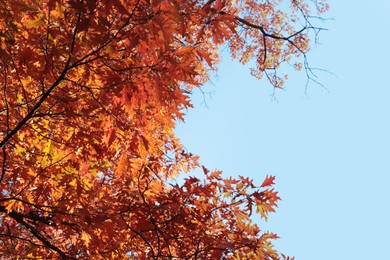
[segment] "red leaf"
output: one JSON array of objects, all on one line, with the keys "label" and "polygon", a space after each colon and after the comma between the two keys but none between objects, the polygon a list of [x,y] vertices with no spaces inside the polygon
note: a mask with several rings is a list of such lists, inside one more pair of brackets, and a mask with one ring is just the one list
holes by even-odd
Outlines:
[{"label": "red leaf", "polygon": [[202,165],[202,168],[205,175],[206,175],[210,172],[209,171],[206,167]]},{"label": "red leaf", "polygon": [[273,186],[271,185],[276,184],[274,183],[275,177],[273,176],[269,176],[267,175],[265,180],[263,182],[261,186],[262,187]]},{"label": "red leaf", "polygon": [[107,147],[109,147],[114,140],[115,138],[115,128],[114,130],[112,126],[110,126],[105,132],[105,134],[102,141],[103,141],[103,143],[107,144]]}]

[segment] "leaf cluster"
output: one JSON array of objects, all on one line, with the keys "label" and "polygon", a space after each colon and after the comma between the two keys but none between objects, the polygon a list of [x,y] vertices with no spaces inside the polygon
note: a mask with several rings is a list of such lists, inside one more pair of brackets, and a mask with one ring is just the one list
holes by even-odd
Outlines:
[{"label": "leaf cluster", "polygon": [[[250,218],[254,210],[265,220],[275,209],[279,198],[272,188],[274,177],[267,177],[260,187],[247,178],[223,178],[221,172],[204,170],[204,178],[188,177],[182,185],[172,185],[170,180],[199,166],[198,157],[186,151],[174,133],[175,122],[183,119],[184,110],[191,107],[190,92],[207,81],[210,70],[215,70],[219,60],[218,48],[228,42],[233,56],[245,63],[254,58],[257,64],[253,74],[259,77],[266,75],[275,87],[281,87],[283,82],[279,76],[267,73],[277,69],[282,62],[306,53],[309,48],[308,30],[318,30],[309,24],[310,4],[316,4],[320,13],[327,9],[324,1],[293,1],[287,13],[278,8],[280,1],[190,0],[37,0],[31,1],[9,0],[0,2],[0,240],[0,256],[4,259],[24,258],[99,259],[288,259],[273,249],[271,240],[278,237],[274,234],[262,231]],[[300,18],[304,20],[302,29],[295,30]]]}]

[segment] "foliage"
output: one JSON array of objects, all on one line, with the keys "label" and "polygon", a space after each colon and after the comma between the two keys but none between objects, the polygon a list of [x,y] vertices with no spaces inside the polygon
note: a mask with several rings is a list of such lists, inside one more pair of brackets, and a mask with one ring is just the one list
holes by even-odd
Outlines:
[{"label": "foliage", "polygon": [[174,133],[175,121],[183,118],[183,111],[191,106],[189,98],[192,89],[206,82],[210,70],[214,70],[219,60],[218,48],[228,42],[232,56],[244,63],[254,59],[256,66],[252,72],[257,78],[265,74],[275,87],[282,87],[283,79],[275,74],[281,63],[296,57],[304,57],[309,48],[309,31],[319,32],[310,22],[310,9],[320,14],[328,8],[324,1],[293,0],[289,5],[282,6],[279,0],[266,1],[258,0],[204,0],[8,0],[0,2],[0,68],[1,72],[0,113],[0,254],[3,258],[122,259],[126,258],[153,259],[290,259],[274,251],[270,240],[277,238],[275,234],[261,231],[250,219],[253,209],[267,220],[268,213],[274,211],[279,198],[272,188],[274,177],[267,177],[260,187],[247,178],[223,178],[218,170],[211,172],[203,167],[204,177],[187,177],[182,185],[173,184],[172,179],[199,166],[197,157],[185,151]]}]

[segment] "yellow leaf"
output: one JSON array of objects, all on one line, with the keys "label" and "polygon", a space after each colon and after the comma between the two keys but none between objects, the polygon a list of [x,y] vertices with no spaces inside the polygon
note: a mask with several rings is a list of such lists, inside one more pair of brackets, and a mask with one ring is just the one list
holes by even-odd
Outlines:
[{"label": "yellow leaf", "polygon": [[23,96],[20,92],[19,94],[18,92],[16,101],[18,104],[21,103],[23,100]]},{"label": "yellow leaf", "polygon": [[81,238],[84,242],[85,240],[85,244],[88,246],[90,242],[91,236],[87,233],[84,231],[82,231]]},{"label": "yellow leaf", "polygon": [[84,189],[88,191],[92,188],[92,185],[89,181],[85,179],[83,182],[84,185]]},{"label": "yellow leaf", "polygon": [[65,173],[72,176],[76,176],[78,175],[78,171],[77,171],[73,168],[69,166],[68,165],[65,169]]},{"label": "yellow leaf", "polygon": [[9,200],[11,201],[7,201],[5,204],[7,205],[5,208],[7,212],[7,213],[11,212],[13,207],[16,202],[16,200]]},{"label": "yellow leaf", "polygon": [[44,259],[40,256],[36,256],[31,253],[26,256],[28,260],[29,259]]},{"label": "yellow leaf", "polygon": [[50,155],[51,153],[52,144],[52,140],[50,138],[49,140],[46,147],[44,148],[43,153],[46,155]]},{"label": "yellow leaf", "polygon": [[32,28],[36,28],[40,26],[41,25],[45,24],[44,18],[43,14],[39,14],[35,19],[30,20],[25,23],[25,25],[28,29]]},{"label": "yellow leaf", "polygon": [[29,195],[27,197],[27,201],[32,204],[34,204],[34,200],[35,201],[33,196]]},{"label": "yellow leaf", "polygon": [[63,178],[64,174],[60,173],[56,174],[55,173],[54,178],[58,181],[59,181]]},{"label": "yellow leaf", "polygon": [[224,198],[230,197],[232,194],[232,192],[230,191],[228,191],[223,194],[224,196]]},{"label": "yellow leaf", "polygon": [[77,181],[78,180],[74,179],[69,183],[70,186],[75,187],[76,187],[77,183]]},{"label": "yellow leaf", "polygon": [[33,63],[34,66],[38,68],[42,67],[41,66],[41,65],[40,61],[37,61]]},{"label": "yellow leaf", "polygon": [[16,144],[15,154],[20,155],[25,155],[27,151],[26,149]]},{"label": "yellow leaf", "polygon": [[49,166],[50,162],[50,158],[49,160],[48,156],[44,156],[41,161],[41,166],[45,168],[45,167]]}]

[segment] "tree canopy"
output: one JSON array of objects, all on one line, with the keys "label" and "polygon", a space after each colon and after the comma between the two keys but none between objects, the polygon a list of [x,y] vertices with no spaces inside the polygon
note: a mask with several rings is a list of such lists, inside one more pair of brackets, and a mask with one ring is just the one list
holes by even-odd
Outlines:
[{"label": "tree canopy", "polygon": [[[0,3],[0,255],[3,259],[28,258],[95,259],[290,259],[274,250],[272,244],[277,235],[260,229],[250,218],[255,211],[264,219],[275,210],[279,198],[273,188],[274,176],[267,176],[263,182],[257,184],[245,177],[225,178],[220,171],[210,171],[198,163],[198,157],[185,150],[174,132],[176,120],[182,120],[185,109],[190,108],[191,91],[205,83],[219,61],[218,49],[228,45],[232,57],[244,63],[255,61],[252,74],[260,79],[264,74],[274,87],[282,87],[285,76],[277,74],[281,64],[291,61],[295,69],[307,68],[306,55],[310,46],[310,32],[315,36],[320,30],[310,22],[329,8],[324,0],[292,0],[287,3],[280,0],[205,0],[7,0]],[[204,177],[186,176],[182,185],[172,181],[176,176],[202,166]]]}]

